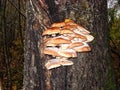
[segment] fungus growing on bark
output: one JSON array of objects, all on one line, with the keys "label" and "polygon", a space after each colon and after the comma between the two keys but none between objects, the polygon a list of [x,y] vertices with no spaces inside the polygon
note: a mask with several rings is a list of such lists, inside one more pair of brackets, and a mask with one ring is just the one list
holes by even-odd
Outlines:
[{"label": "fungus growing on bark", "polygon": [[[43,39],[44,47],[43,53],[49,55],[53,56],[53,58],[49,60],[45,63],[45,67],[48,69],[50,69],[62,66],[66,66],[73,65],[73,62],[69,60],[69,58],[73,58],[77,57],[77,52],[84,52],[91,51],[91,49],[89,45],[88,46],[88,42],[91,42],[94,38],[91,34],[90,36],[90,32],[81,26],[77,24],[73,21],[69,19],[67,19],[63,22],[57,23],[52,24],[51,27],[45,30],[42,35],[43,35]],[[56,59],[53,59],[54,58]]]},{"label": "fungus growing on bark", "polygon": [[48,69],[56,68],[62,66],[66,66],[73,65],[73,62],[68,60],[64,58],[58,59],[60,58],[54,58],[56,59],[52,59],[48,60],[45,64],[45,67]]},{"label": "fungus growing on bark", "polygon": [[46,35],[50,35],[60,33],[60,29],[57,27],[52,27],[47,29],[43,32],[42,36]]},{"label": "fungus growing on bark", "polygon": [[65,26],[65,22],[61,22],[59,23],[54,23],[50,26],[52,27],[56,27],[60,28],[64,26]]},{"label": "fungus growing on bark", "polygon": [[59,46],[61,44],[70,44],[71,43],[71,39],[67,38],[69,37],[61,36],[57,36],[59,37],[50,38],[46,38],[44,41],[44,45],[47,46]]}]

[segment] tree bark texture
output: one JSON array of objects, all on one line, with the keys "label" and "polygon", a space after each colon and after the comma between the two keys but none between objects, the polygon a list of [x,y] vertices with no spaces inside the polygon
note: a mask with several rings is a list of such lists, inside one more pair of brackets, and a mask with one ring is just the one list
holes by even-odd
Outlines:
[{"label": "tree bark texture", "polygon": [[40,51],[42,51],[39,49],[42,49],[41,43],[41,37],[42,39],[41,35],[44,29],[49,26],[50,22],[47,14],[44,9],[44,8],[41,7],[41,3],[39,1],[35,0],[28,0],[26,1],[27,17],[26,25],[25,39],[24,43],[25,45],[24,49],[25,53],[24,55],[25,59],[24,64],[24,85],[23,89],[26,90],[44,90],[45,84],[45,69],[43,65],[44,65],[45,59],[44,60],[43,56]]},{"label": "tree bark texture", "polygon": [[[107,14],[107,0],[44,0],[28,0],[26,1],[27,15],[27,24],[25,36],[25,51],[24,72],[24,90],[103,90],[106,80],[108,71],[107,66],[108,68],[107,62],[109,59],[109,53],[108,51],[109,47],[108,43]],[[66,67],[61,67],[50,70],[46,70],[44,66],[45,61],[49,58],[41,53],[44,46],[42,46],[42,38],[41,34],[43,31],[45,29],[51,25],[51,23],[57,22],[64,21],[65,18],[69,18],[73,20],[77,23],[80,24],[90,31],[93,36],[95,37],[94,41],[90,44],[92,51],[91,52],[83,53],[79,53],[77,58],[73,59],[71,59],[74,63],[74,65]]]},{"label": "tree bark texture", "polygon": [[4,4],[3,11],[4,9],[3,13],[3,17],[2,15],[3,19],[3,24],[2,22],[3,27],[2,30],[3,36],[2,40],[3,38],[3,49],[5,64],[6,68],[7,80],[7,88],[8,90],[12,90],[12,84],[11,75],[10,62],[8,51],[8,41],[7,34],[7,30],[6,26],[7,28],[6,17],[6,10],[7,0],[4,1]]}]

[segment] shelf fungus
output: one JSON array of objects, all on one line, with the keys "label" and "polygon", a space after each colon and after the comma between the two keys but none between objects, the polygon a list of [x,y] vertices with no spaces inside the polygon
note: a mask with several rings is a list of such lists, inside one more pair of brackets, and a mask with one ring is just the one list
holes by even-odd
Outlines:
[{"label": "shelf fungus", "polygon": [[91,49],[89,45],[88,46],[88,42],[94,41],[93,40],[94,38],[91,34],[90,36],[90,32],[81,26],[77,24],[72,20],[68,19],[67,18],[64,22],[56,23],[52,24],[51,27],[45,30],[42,35],[43,37],[43,41],[44,47],[43,52],[44,54],[52,56],[52,58],[45,63],[45,67],[48,69],[51,69],[56,68],[62,66],[67,66],[75,64],[73,62],[68,59],[73,58],[77,57],[77,53],[83,52],[87,52],[92,50]]}]

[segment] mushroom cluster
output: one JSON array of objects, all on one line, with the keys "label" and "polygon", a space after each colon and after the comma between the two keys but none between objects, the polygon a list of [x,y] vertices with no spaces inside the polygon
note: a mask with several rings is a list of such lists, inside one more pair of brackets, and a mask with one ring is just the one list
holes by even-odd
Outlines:
[{"label": "mushroom cluster", "polygon": [[88,42],[91,42],[94,38],[91,34],[90,36],[90,32],[81,26],[77,24],[73,21],[69,19],[67,19],[63,22],[57,23],[52,24],[50,28],[46,29],[42,34],[43,38],[44,48],[43,53],[49,55],[53,56],[51,57],[53,58],[49,60],[45,63],[45,67],[48,69],[57,68],[55,67],[60,67],[61,65],[64,66],[73,65],[73,62],[67,59],[72,58],[78,57],[77,56],[77,52],[83,52],[90,51],[91,49],[89,45],[88,46]]}]

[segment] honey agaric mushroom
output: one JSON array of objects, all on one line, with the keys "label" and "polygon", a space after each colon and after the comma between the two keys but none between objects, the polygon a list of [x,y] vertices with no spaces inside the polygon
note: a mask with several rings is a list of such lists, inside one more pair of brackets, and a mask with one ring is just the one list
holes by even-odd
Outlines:
[{"label": "honey agaric mushroom", "polygon": [[74,39],[75,38],[76,38],[82,41],[87,41],[87,40],[86,36],[85,36],[75,33],[71,34],[67,34],[68,37],[69,35],[69,37]]},{"label": "honey agaric mushroom", "polygon": [[79,47],[84,45],[83,42],[76,41],[74,42],[73,42],[70,44],[69,45],[67,48],[69,48],[78,47],[79,45]]},{"label": "honey agaric mushroom", "polygon": [[61,28],[61,27],[65,26],[65,22],[61,22],[59,23],[55,23],[50,26],[53,27],[57,27]]},{"label": "honey agaric mushroom", "polygon": [[66,32],[62,35],[67,37],[71,40],[75,38],[77,38],[81,40],[82,41],[87,41],[87,40],[86,36],[85,36],[78,34],[77,34],[73,32],[73,33]]},{"label": "honey agaric mushroom", "polygon": [[80,25],[76,24],[74,21],[70,20],[65,20],[66,24],[67,25],[65,26],[70,25],[72,29],[72,26],[76,27],[76,31],[77,29],[80,33],[81,32],[85,34],[87,34],[91,33]]},{"label": "honey agaric mushroom", "polygon": [[57,27],[52,27],[47,29],[43,32],[42,36],[46,35],[50,35],[60,33],[60,29]]},{"label": "honey agaric mushroom", "polygon": [[73,30],[77,28],[77,26],[75,25],[64,25],[66,26],[62,27],[62,29],[66,29]]},{"label": "honey agaric mushroom", "polygon": [[71,25],[67,25],[62,28],[62,29],[66,28],[64,29],[69,29],[73,31],[76,30],[82,33],[88,35],[86,34],[90,34],[90,32],[81,26],[77,25],[78,24],[74,25],[75,24]]},{"label": "honey agaric mushroom", "polygon": [[84,45],[71,48],[77,52],[82,52],[91,51],[91,49],[89,45],[87,43],[83,42]]},{"label": "honey agaric mushroom", "polygon": [[87,41],[84,42],[89,42],[93,41],[94,37],[91,35],[86,35]]},{"label": "honey agaric mushroom", "polygon": [[47,69],[51,69],[59,67],[62,65],[62,66],[66,66],[73,65],[73,62],[63,58],[60,59],[56,58],[57,59],[52,59],[48,60],[45,64],[45,66]]},{"label": "honey agaric mushroom", "polygon": [[60,51],[58,51],[58,54],[62,57],[70,58],[71,57],[77,57],[77,52],[76,54],[75,50],[71,49],[60,49]]},{"label": "honey agaric mushroom", "polygon": [[70,34],[75,33],[71,30],[67,29],[61,29],[60,32],[60,34]]},{"label": "honey agaric mushroom", "polygon": [[58,56],[59,57],[60,56],[58,52],[60,50],[58,48],[54,47],[48,47],[44,48],[44,49],[43,53],[46,54],[54,56]]},{"label": "honey agaric mushroom", "polygon": [[61,66],[61,61],[58,59],[51,59],[50,61],[49,59],[45,65],[46,68],[49,69],[56,68],[60,66]]},{"label": "honey agaric mushroom", "polygon": [[74,32],[75,31],[65,29],[61,29],[60,34],[62,34],[64,36],[68,37],[70,39],[76,38],[80,38],[82,41],[86,41],[87,40],[86,36],[81,35]]},{"label": "honey agaric mushroom", "polygon": [[57,57],[67,57],[68,58],[73,57],[77,57],[77,55],[75,51],[75,50],[70,49],[62,50],[64,49],[59,49],[56,47],[48,47],[44,49],[43,53],[46,54],[51,55]]},{"label": "honey agaric mushroom", "polygon": [[74,47],[73,49],[77,52],[84,52],[91,51],[91,48],[88,46],[83,46],[85,47],[79,46],[81,47]]},{"label": "honey agaric mushroom", "polygon": [[59,44],[60,47],[59,48],[63,50],[66,49],[68,49],[69,44]]},{"label": "honey agaric mushroom", "polygon": [[58,46],[60,44],[66,44],[71,43],[71,39],[70,41],[69,38],[61,36],[62,37],[55,37],[48,40],[47,41],[45,44],[47,46]]},{"label": "honey agaric mushroom", "polygon": [[86,42],[90,42],[95,38],[93,36],[88,34],[84,34],[76,30],[74,32],[79,35],[83,35],[82,36],[86,37]]}]

